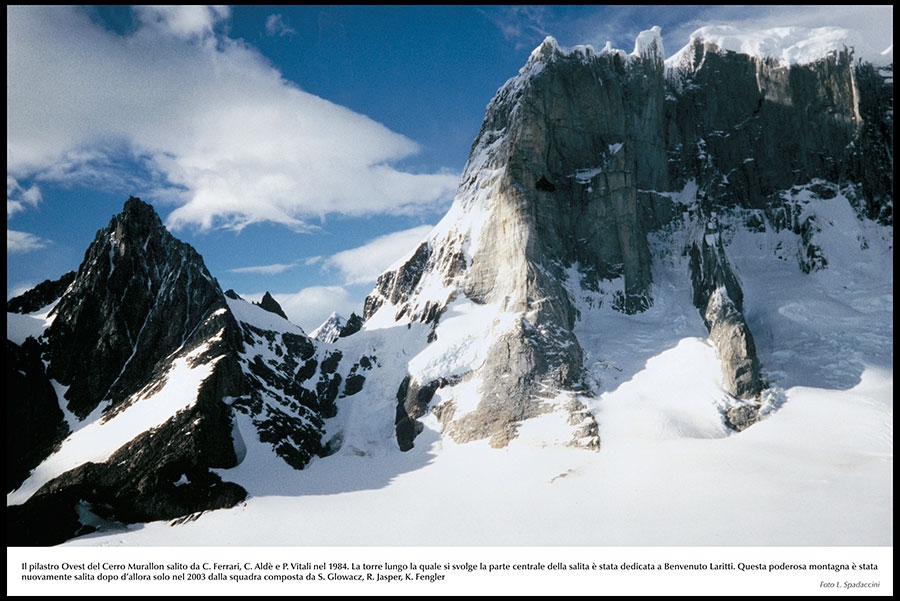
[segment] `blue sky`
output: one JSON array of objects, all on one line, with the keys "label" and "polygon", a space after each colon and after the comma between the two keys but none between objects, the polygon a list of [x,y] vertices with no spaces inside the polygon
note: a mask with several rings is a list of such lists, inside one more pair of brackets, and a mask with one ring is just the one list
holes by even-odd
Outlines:
[{"label": "blue sky", "polygon": [[667,56],[682,48],[695,28],[712,24],[732,24],[747,28],[842,26],[854,33],[858,56],[872,55],[892,44],[892,6],[823,6],[276,6],[70,7],[7,7],[7,298],[77,267],[94,236],[133,194],[153,204],[172,233],[197,248],[224,289],[232,288],[251,300],[270,290],[293,320],[309,332],[334,309],[345,315],[360,309],[378,274],[422,240],[447,210],[488,102],[547,34],[564,46],[606,44],[631,52],[638,32],[660,25]]}]

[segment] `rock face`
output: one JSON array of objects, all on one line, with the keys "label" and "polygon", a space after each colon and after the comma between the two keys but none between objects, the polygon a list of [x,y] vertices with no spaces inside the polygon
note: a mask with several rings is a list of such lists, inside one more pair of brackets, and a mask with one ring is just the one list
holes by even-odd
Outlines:
[{"label": "rock face", "polygon": [[280,316],[284,319],[288,319],[282,308],[267,290],[258,305],[263,309]]},{"label": "rock face", "polygon": [[718,233],[714,222],[710,222],[703,238],[692,245],[690,253],[690,264],[695,306],[699,309],[710,334],[710,339],[718,351],[723,369],[723,385],[726,391],[740,399],[755,400],[763,388],[754,340],[743,314],[743,292],[726,256],[722,240]]},{"label": "rock face", "polygon": [[[507,330],[497,334],[477,375],[483,383],[479,408],[461,417],[447,410],[447,432],[459,442],[489,437],[497,447],[514,438],[519,422],[551,410],[541,397],[546,390],[579,388],[582,377],[582,350],[572,331],[577,316],[564,287],[566,269],[577,264],[589,286],[603,279],[624,278],[624,290],[617,303],[627,313],[640,312],[652,303],[650,256],[637,190],[662,184],[666,175],[650,168],[657,162],[666,163],[664,142],[656,133],[663,128],[665,101],[662,46],[657,36],[639,56],[628,58],[617,54],[563,53],[549,37],[533,54],[518,76],[507,83],[489,105],[449,216],[400,269],[383,275],[366,303],[365,317],[370,317],[385,304],[392,306],[396,317],[435,323],[448,302],[460,295],[480,305],[496,305],[501,312],[518,316]],[[434,280],[440,281],[442,293],[434,297]]]},{"label": "rock face", "polygon": [[856,138],[862,124],[859,112],[859,92],[850,51],[837,53],[810,64],[785,66],[774,61],[724,51],[708,42],[696,39],[672,64],[669,75],[674,102],[670,108],[669,148],[671,153],[674,182],[690,178],[702,178],[704,191],[719,204],[764,208],[774,192],[817,178],[839,182],[847,165],[847,147]]},{"label": "rock face", "polygon": [[[7,341],[7,438],[7,492],[14,490],[26,479],[28,475],[65,437],[69,432],[54,389],[47,378],[41,358],[40,347],[32,337],[21,346]],[[16,402],[27,397],[28,402]]]},{"label": "rock face", "polygon": [[[459,442],[487,438],[498,447],[515,437],[520,422],[553,410],[547,401],[559,391],[582,391],[585,367],[582,348],[573,332],[578,315],[565,285],[596,291],[602,282],[620,282],[613,305],[627,315],[641,312],[653,304],[653,260],[648,239],[656,232],[686,226],[681,217],[689,208],[672,198],[691,188],[690,211],[700,222],[714,223],[716,212],[738,209],[773,216],[783,201],[781,191],[816,181],[860,182],[859,212],[890,221],[892,201],[888,137],[883,124],[892,120],[891,82],[854,63],[849,49],[808,64],[783,65],[773,60],[729,52],[698,38],[666,62],[658,28],[640,34],[633,53],[586,47],[563,50],[549,37],[534,51],[517,77],[508,81],[489,104],[449,214],[401,266],[382,275],[365,304],[364,318],[432,323],[431,342],[452,334],[439,327],[449,308],[463,302],[495,307],[499,317],[486,340],[490,346],[479,365],[453,377],[479,381],[479,406],[462,415],[453,401],[438,409],[445,432]],[[751,408],[726,422],[740,430],[751,423],[755,402],[766,385],[742,304],[743,293],[718,234],[699,231],[686,242],[695,301],[723,365],[723,388]],[[398,391],[398,438],[408,439],[423,405],[410,402],[409,391],[441,386],[433,373],[424,382],[413,373]],[[808,249],[799,264],[806,272],[824,264],[813,241],[816,224],[792,225]],[[568,281],[574,268],[580,281]]]},{"label": "rock face", "polygon": [[193,346],[224,328],[227,333],[234,335],[236,323],[225,324],[226,316],[216,313],[226,307],[221,291],[194,249],[173,238],[165,229],[152,207],[137,198],[130,198],[120,215],[113,218],[105,229],[100,230],[87,252],[73,284],[55,308],[56,318],[47,332],[50,364],[47,375],[69,388],[66,394],[68,409],[82,419],[105,400],[117,406],[134,390],[158,377],[157,364],[161,358]]}]

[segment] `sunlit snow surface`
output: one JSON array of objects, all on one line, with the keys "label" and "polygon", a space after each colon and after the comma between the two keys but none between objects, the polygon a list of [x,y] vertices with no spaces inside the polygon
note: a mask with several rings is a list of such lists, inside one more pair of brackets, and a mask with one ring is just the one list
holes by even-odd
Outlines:
[{"label": "sunlit snow surface", "polygon": [[880,52],[885,61],[892,62],[892,49],[869,48],[869,41],[859,33],[839,27],[831,26],[812,28],[794,26],[773,28],[765,30],[747,30],[729,25],[713,25],[703,27],[693,32],[690,37],[690,42],[666,61],[670,65],[677,65],[691,52],[690,48],[694,40],[699,39],[709,41],[723,50],[773,60],[784,66],[814,62],[830,52],[853,48],[859,51],[868,50],[862,54],[877,57]]},{"label": "sunlit snow surface", "polygon": [[[752,233],[725,218],[719,222],[727,252],[744,286],[746,312],[771,389],[766,418],[738,435],[722,426],[720,407],[729,400],[721,388],[720,365],[697,310],[692,305],[686,257],[679,252],[682,232],[655,240],[654,305],[647,312],[629,317],[611,310],[609,300],[620,282],[598,292],[581,291],[570,282],[581,317],[575,331],[584,349],[592,394],[580,398],[597,416],[602,446],[599,453],[565,446],[572,432],[558,412],[525,422],[509,447],[494,450],[484,441],[459,445],[440,435],[438,422],[429,415],[412,451],[400,453],[392,436],[396,383],[409,366],[426,373],[439,368],[439,355],[424,342],[428,330],[420,324],[360,332],[336,345],[348,354],[373,353],[379,358],[362,394],[339,400],[339,413],[327,426],[330,435],[341,431],[345,443],[336,455],[316,459],[301,473],[288,467],[255,438],[250,423],[238,422],[248,452],[243,464],[220,475],[245,487],[251,496],[237,508],[206,513],[184,524],[155,523],[69,541],[66,545],[111,546],[892,546],[892,341],[892,229],[857,220],[843,195],[833,199],[799,204],[819,215],[816,240],[828,260],[827,269],[803,275],[797,263],[798,237],[788,232]],[[458,330],[460,346],[444,339],[449,365],[461,370],[479,360],[475,353],[466,361],[458,351],[476,342],[469,334],[490,330],[485,308],[469,306],[460,298],[444,324]],[[473,394],[477,381],[440,390],[437,396]]]}]

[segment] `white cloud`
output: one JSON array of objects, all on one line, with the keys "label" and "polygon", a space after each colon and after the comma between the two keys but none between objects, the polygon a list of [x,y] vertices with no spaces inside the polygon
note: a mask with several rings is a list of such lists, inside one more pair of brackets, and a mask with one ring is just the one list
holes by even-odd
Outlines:
[{"label": "white cloud", "polygon": [[120,175],[125,193],[134,190],[119,157],[124,149],[154,178],[150,184],[167,188],[159,197],[176,198],[179,204],[166,221],[173,230],[185,226],[242,228],[251,223],[272,221],[305,231],[307,220],[334,213],[352,216],[379,214],[414,214],[441,208],[453,197],[459,175],[440,173],[413,174],[399,171],[390,164],[418,152],[416,143],[365,116],[305,92],[286,80],[259,53],[241,41],[211,35],[217,22],[229,13],[223,9],[139,9],[139,27],[126,37],[107,32],[90,20],[85,10],[57,6],[8,6],[8,113],[7,144],[8,172],[13,178],[65,182],[112,171]]},{"label": "white cloud", "polygon": [[42,195],[38,185],[33,185],[25,190],[14,178],[7,176],[7,218],[27,209],[36,207],[42,201]]},{"label": "white cloud", "polygon": [[297,266],[297,263],[292,263],[290,264],[276,264],[244,267],[228,269],[227,271],[231,273],[246,274],[253,274],[274,275],[282,273],[292,268]]},{"label": "white cloud", "polygon": [[133,7],[139,21],[143,24],[164,33],[184,39],[202,38],[212,35],[215,25],[230,16],[230,8],[222,5],[137,5]]},{"label": "white cloud", "polygon": [[273,14],[268,17],[265,25],[266,31],[269,36],[289,36],[297,33],[295,30],[286,24],[281,14]]},{"label": "white cloud", "polygon": [[[350,294],[346,288],[339,286],[312,286],[293,294],[272,294],[273,298],[278,302],[291,322],[300,326],[308,334],[320,325],[334,312],[342,315],[346,318],[353,312],[361,313],[362,307],[361,302]],[[245,299],[250,297],[242,295]]]},{"label": "white cloud", "polygon": [[29,233],[7,229],[7,253],[23,253],[45,248],[48,244],[46,240]]},{"label": "white cloud", "polygon": [[381,236],[359,247],[339,252],[333,255],[324,261],[324,266],[338,269],[342,274],[347,285],[374,283],[378,276],[399,259],[415,250],[432,230],[434,226],[426,225]]}]

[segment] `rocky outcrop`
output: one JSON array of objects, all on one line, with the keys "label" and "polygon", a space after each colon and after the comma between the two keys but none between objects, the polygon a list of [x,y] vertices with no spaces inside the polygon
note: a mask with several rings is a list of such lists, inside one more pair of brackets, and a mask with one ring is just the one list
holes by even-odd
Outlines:
[{"label": "rocky outcrop", "polygon": [[743,312],[743,290],[727,258],[714,213],[707,222],[706,231],[700,240],[693,243],[690,250],[690,265],[694,304],[698,309],[709,331],[711,341],[721,363],[723,388],[728,393],[747,402],[733,405],[726,410],[724,418],[728,425],[739,431],[748,427],[757,421],[760,405],[760,395],[766,385],[762,377],[754,339]]},{"label": "rocky outcrop", "polygon": [[[335,402],[340,384],[340,374],[335,373],[339,358],[332,354],[322,359],[311,341],[304,336],[289,332],[274,332],[241,323],[245,342],[240,361],[246,366],[247,390],[232,402],[233,409],[248,416],[255,428],[261,442],[268,443],[276,454],[293,467],[301,470],[315,456],[325,452],[321,440],[324,430],[323,418],[334,416],[336,411]],[[278,360],[266,358],[274,355]]]},{"label": "rocky outcrop", "polygon": [[345,338],[354,334],[360,331],[364,325],[364,321],[361,316],[353,312],[340,329],[338,336],[340,338]]},{"label": "rocky outcrop", "polygon": [[277,315],[287,320],[288,318],[281,307],[267,290],[258,304],[261,308]]},{"label": "rocky outcrop", "polygon": [[69,428],[64,419],[55,390],[46,375],[39,345],[34,338],[27,338],[21,346],[7,340],[6,417],[7,493],[19,487],[28,475],[69,433]]},{"label": "rocky outcrop", "polygon": [[225,482],[209,468],[231,468],[238,463],[231,434],[233,430],[231,411],[221,400],[223,395],[234,394],[240,387],[241,369],[236,363],[226,360],[217,364],[213,373],[201,386],[196,404],[154,429],[146,431],[115,452],[107,461],[100,463],[89,462],[65,473],[47,483],[24,504],[8,508],[8,544],[20,546],[41,546],[57,544],[75,536],[89,533],[105,526],[180,518],[198,512],[233,506],[246,498],[246,491],[238,485]]},{"label": "rocky outcrop", "polygon": [[424,415],[437,389],[447,384],[446,380],[438,380],[432,381],[423,386],[410,376],[407,376],[401,383],[397,393],[397,409],[395,421],[396,437],[400,450],[407,451],[413,448],[413,442],[416,436],[422,431],[424,426],[416,420]]},{"label": "rocky outcrop", "polygon": [[572,332],[577,315],[564,287],[566,269],[575,265],[595,287],[601,279],[624,279],[624,290],[616,305],[625,313],[641,312],[651,304],[651,257],[637,190],[662,185],[666,174],[653,167],[667,160],[663,140],[657,133],[663,128],[665,101],[663,51],[656,31],[649,42],[631,57],[615,52],[595,53],[589,49],[567,54],[550,37],[536,50],[518,76],[505,84],[489,105],[449,216],[402,266],[382,275],[367,301],[364,317],[369,318],[385,304],[393,308],[395,318],[437,323],[447,304],[460,295],[479,304],[496,305],[501,312],[517,315],[511,327],[494,340],[476,377],[482,382],[479,408],[464,417],[443,411],[449,435],[461,441],[490,437],[494,446],[502,446],[515,436],[519,422],[551,410],[542,396],[546,390],[579,388],[583,373],[582,349]]},{"label": "rocky outcrop", "polygon": [[743,290],[727,258],[722,240],[717,228],[716,216],[712,215],[708,221],[704,235],[699,241],[694,242],[690,250],[690,263],[694,305],[698,308],[710,333],[710,339],[716,349],[722,365],[723,386],[728,393],[738,398],[756,401],[764,386],[760,372],[760,367],[752,334],[743,313]]},{"label": "rocky outcrop", "polygon": [[529,299],[548,299],[539,311],[563,328],[571,329],[574,313],[559,285],[561,270],[575,264],[593,280],[624,277],[625,297],[621,306],[626,313],[643,310],[650,302],[650,255],[637,198],[637,189],[654,189],[664,182],[656,165],[665,162],[665,149],[658,133],[663,126],[664,98],[662,47],[630,58],[614,52],[596,54],[588,50],[565,54],[549,38],[534,52],[519,77],[506,84],[489,107],[473,153],[498,142],[486,165],[460,186],[471,194],[490,183],[493,169],[502,172],[490,198],[496,208],[481,229],[482,236],[465,279],[467,297],[505,298],[510,310],[532,311]]},{"label": "rocky outcrop", "polygon": [[[21,429],[38,419],[42,426],[30,432],[31,441],[9,449],[24,476],[47,456],[68,432],[60,408],[63,404],[83,426],[113,421],[135,404],[153,402],[154,395],[164,388],[177,361],[187,369],[203,368],[209,373],[197,390],[181,390],[186,408],[113,450],[107,461],[85,463],[50,480],[20,505],[8,506],[8,541],[12,544],[54,544],[107,523],[167,519],[236,503],[247,495],[240,486],[224,484],[210,469],[233,467],[239,461],[235,451],[233,415],[224,399],[246,395],[247,385],[235,351],[241,344],[240,331],[223,294],[194,249],[170,236],[151,206],[136,198],[130,198],[119,215],[97,234],[75,276],[52,311],[53,321],[40,340],[28,339],[19,354],[8,348],[8,363],[14,356],[31,363],[14,381],[23,380],[10,394],[9,423]],[[57,381],[67,392],[58,400],[49,379]]]}]

